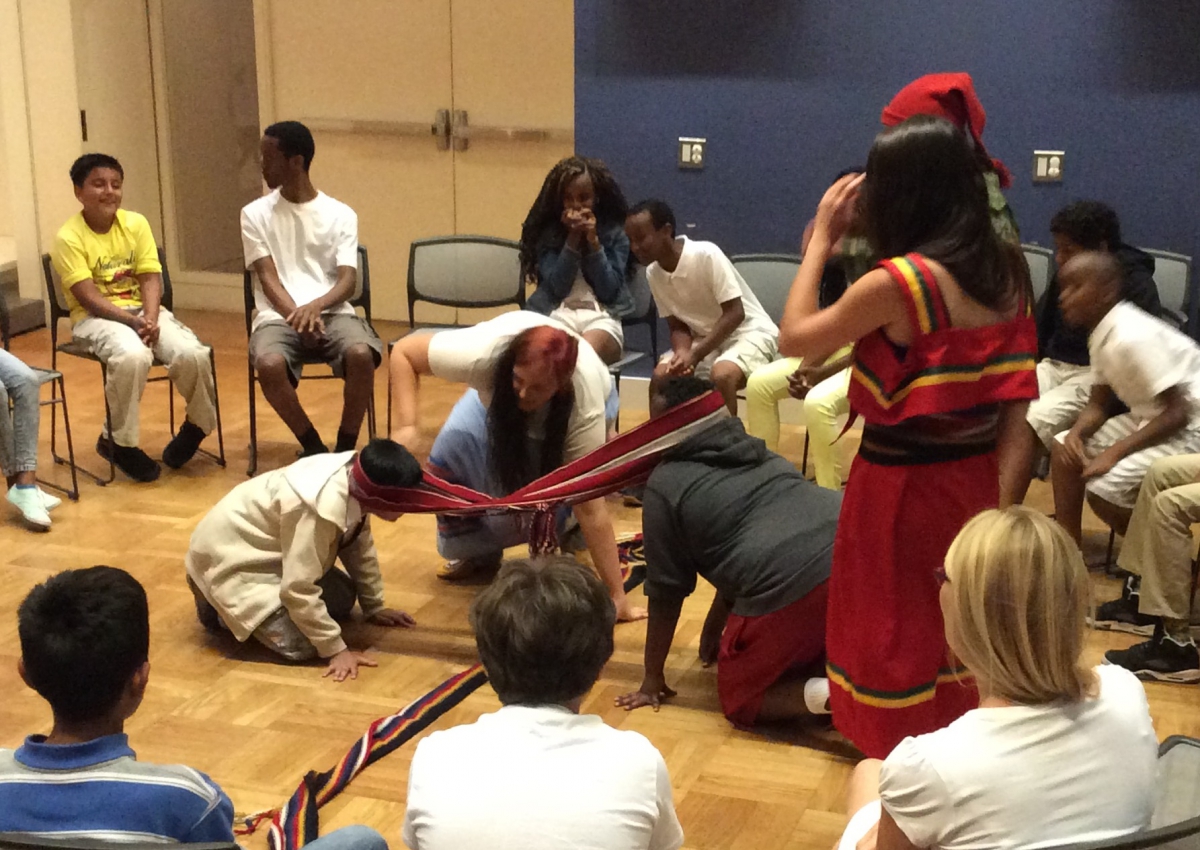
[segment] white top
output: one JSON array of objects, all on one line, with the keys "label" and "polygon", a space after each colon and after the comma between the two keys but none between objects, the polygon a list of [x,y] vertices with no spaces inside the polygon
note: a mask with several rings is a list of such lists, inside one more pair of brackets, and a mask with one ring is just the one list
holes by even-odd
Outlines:
[{"label": "white top", "polygon": [[1090,360],[1097,382],[1108,385],[1129,408],[1134,416],[1145,422],[1159,414],[1163,408],[1155,399],[1170,387],[1179,387],[1188,403],[1191,428],[1200,427],[1200,345],[1171,325],[1149,314],[1128,301],[1121,301],[1111,309],[1090,334],[1088,340]]},{"label": "white top", "polygon": [[471,724],[433,733],[419,744],[411,762],[403,840],[413,850],[630,850],[677,850],[684,836],[675,812],[669,775],[661,753],[640,733],[613,729],[595,715],[579,715],[558,706],[508,706]]},{"label": "white top", "polygon": [[1100,680],[1099,697],[1067,705],[976,708],[939,731],[904,739],[885,760],[879,781],[882,804],[913,845],[947,850],[998,850],[1046,847],[1068,843],[1100,841],[1129,834],[1149,826],[1154,805],[1158,746],[1143,687],[1131,672],[1109,664],[1095,668]]},{"label": "white top", "polygon": [[647,278],[659,312],[665,317],[673,317],[688,326],[694,338],[704,337],[710,333],[721,315],[721,304],[736,298],[741,298],[745,316],[742,323],[731,337],[736,338],[751,334],[764,334],[777,339],[779,331],[745,281],[717,245],[706,241],[695,241],[681,235],[682,253],[675,271],[668,273],[656,262],[647,267]]},{"label": "white top", "polygon": [[[345,266],[357,269],[358,232],[356,215],[350,207],[321,192],[310,202],[295,205],[283,198],[277,189],[246,205],[241,212],[241,226],[245,263],[248,269],[259,259],[270,256],[274,261],[281,283],[298,307],[327,294],[336,284],[338,267]],[[255,286],[256,316],[253,325],[254,329],[266,322],[283,320],[262,291],[261,284]],[[345,301],[325,312],[330,313],[353,314],[353,307]]]},{"label": "white top", "polygon": [[477,390],[485,406],[491,404],[493,373],[498,359],[515,337],[529,328],[547,325],[563,330],[578,339],[578,353],[573,379],[574,407],[569,418],[563,460],[574,461],[604,444],[606,434],[605,403],[612,389],[612,380],[608,368],[585,340],[552,318],[532,311],[521,310],[506,313],[472,327],[439,332],[430,339],[428,355],[431,374],[446,380],[464,383]]}]

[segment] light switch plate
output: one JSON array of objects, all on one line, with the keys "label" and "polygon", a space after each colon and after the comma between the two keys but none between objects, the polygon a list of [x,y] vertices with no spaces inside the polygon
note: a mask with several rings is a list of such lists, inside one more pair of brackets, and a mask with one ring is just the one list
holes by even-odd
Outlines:
[{"label": "light switch plate", "polygon": [[707,142],[706,138],[686,137],[679,137],[678,164],[680,168],[698,170],[704,168]]},{"label": "light switch plate", "polygon": [[1050,150],[1035,150],[1033,164],[1033,179],[1035,183],[1062,182],[1065,158],[1065,152],[1060,150],[1056,151]]}]

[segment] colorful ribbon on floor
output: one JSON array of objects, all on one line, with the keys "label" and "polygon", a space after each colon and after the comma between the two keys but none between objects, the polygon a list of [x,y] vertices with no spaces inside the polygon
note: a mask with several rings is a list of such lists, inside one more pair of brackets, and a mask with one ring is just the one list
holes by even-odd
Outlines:
[{"label": "colorful ribbon on floor", "polygon": [[510,511],[533,511],[535,516],[529,545],[532,556],[556,550],[554,511],[559,505],[573,505],[644,483],[666,451],[728,415],[722,395],[712,392],[672,408],[662,415],[621,434],[585,456],[563,466],[508,495],[496,498],[446,481],[426,471],[421,485],[407,488],[381,486],[370,482],[355,460],[350,481],[351,493],[366,510],[388,513],[434,513],[464,516]]},{"label": "colorful ribbon on floor", "polygon": [[335,768],[322,773],[312,772],[308,773],[290,799],[273,819],[268,836],[270,850],[298,850],[319,836],[319,809],[341,792],[362,770],[390,753],[417,735],[487,681],[486,672],[477,664],[450,678],[397,713],[374,721]]}]

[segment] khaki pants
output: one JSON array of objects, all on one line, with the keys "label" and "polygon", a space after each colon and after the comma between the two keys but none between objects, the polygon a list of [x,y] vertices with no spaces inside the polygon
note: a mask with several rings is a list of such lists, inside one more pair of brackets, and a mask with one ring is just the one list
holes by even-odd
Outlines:
[{"label": "khaki pants", "polygon": [[1187,621],[1191,607],[1193,544],[1191,525],[1200,521],[1200,453],[1159,458],[1151,466],[1142,483],[1118,560],[1120,567],[1141,577],[1139,611],[1144,614]]},{"label": "khaki pants", "polygon": [[106,396],[112,420],[112,434],[108,435],[118,446],[135,447],[139,444],[139,408],[149,371],[156,357],[167,366],[170,378],[187,403],[187,419],[207,434],[216,428],[213,378],[208,347],[202,344],[193,333],[166,309],[161,309],[159,315],[159,339],[152,348],[146,346],[133,328],[120,322],[90,316],[77,323],[72,330],[74,338],[87,341],[107,368]]}]

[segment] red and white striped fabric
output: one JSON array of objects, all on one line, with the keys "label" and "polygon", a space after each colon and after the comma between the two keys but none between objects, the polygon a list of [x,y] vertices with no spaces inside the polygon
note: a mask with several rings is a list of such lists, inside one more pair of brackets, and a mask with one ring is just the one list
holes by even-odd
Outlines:
[{"label": "red and white striped fabric", "polygon": [[415,487],[387,487],[372,483],[362,471],[356,458],[350,481],[350,491],[365,511],[384,513],[435,513],[462,516],[514,511],[531,511],[538,514],[530,542],[531,554],[542,554],[557,547],[553,537],[553,512],[559,506],[587,501],[644,482],[667,450],[729,415],[720,393],[712,392],[672,408],[664,414],[618,436],[597,449],[506,496],[492,497],[469,488],[449,483],[425,471],[422,483]]}]

